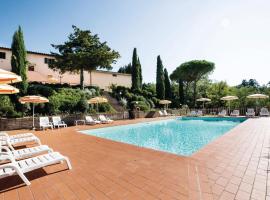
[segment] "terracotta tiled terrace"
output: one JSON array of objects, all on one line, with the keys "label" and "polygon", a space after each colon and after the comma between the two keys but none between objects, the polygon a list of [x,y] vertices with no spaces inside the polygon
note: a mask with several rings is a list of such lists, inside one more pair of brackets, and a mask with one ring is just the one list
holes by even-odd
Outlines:
[{"label": "terracotta tiled terrace", "polygon": [[[99,126],[76,126],[58,130],[38,131],[34,132],[41,140],[43,144],[47,144],[55,150],[69,157],[72,163],[73,169],[68,171],[65,164],[54,165],[26,174],[32,184],[26,187],[17,176],[6,178],[0,180],[0,200],[72,200],[86,200],[90,199],[107,200],[127,200],[131,199],[138,200],[142,199],[149,200],[167,199],[171,200],[178,199],[193,199],[197,200],[216,199],[253,199],[261,200],[270,199],[270,178],[268,181],[268,170],[270,143],[270,118],[260,118],[256,119],[250,119],[241,124],[208,145],[190,157],[185,157],[124,144],[78,133],[78,130],[94,128]],[[149,119],[117,121],[112,125],[135,123]],[[12,131],[11,133],[26,132],[25,131]]]}]

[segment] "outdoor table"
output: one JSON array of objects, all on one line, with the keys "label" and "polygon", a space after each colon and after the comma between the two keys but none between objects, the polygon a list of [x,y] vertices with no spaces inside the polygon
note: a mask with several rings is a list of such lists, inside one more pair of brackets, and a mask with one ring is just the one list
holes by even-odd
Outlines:
[{"label": "outdoor table", "polygon": [[75,120],[75,124],[77,127],[78,124],[85,125],[85,120]]}]

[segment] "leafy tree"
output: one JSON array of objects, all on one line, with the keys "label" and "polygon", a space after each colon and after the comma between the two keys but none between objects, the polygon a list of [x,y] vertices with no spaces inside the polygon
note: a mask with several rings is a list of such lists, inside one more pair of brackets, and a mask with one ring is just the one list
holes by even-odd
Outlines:
[{"label": "leafy tree", "polygon": [[174,70],[170,76],[171,80],[175,81],[177,82],[179,87],[178,91],[180,103],[182,104],[186,104],[187,96],[189,88],[189,86],[192,81],[190,78],[189,80],[187,76],[186,78],[183,73],[181,71],[181,65]]},{"label": "leafy tree", "polygon": [[224,106],[226,102],[225,101],[221,101],[220,99],[225,96],[229,95],[229,87],[226,82],[222,81],[221,82],[213,83],[208,87],[206,93],[207,93],[207,97],[211,99],[211,105],[217,108],[221,106]]},{"label": "leafy tree", "polygon": [[100,42],[99,38],[97,34],[93,35],[90,30],[82,30],[73,25],[72,27],[74,32],[69,35],[68,40],[64,44],[56,45],[51,45],[60,52],[51,54],[55,57],[55,61],[48,66],[53,69],[58,70],[62,73],[67,71],[74,72],[80,72],[80,83],[81,89],[84,89],[84,71],[88,71],[90,72],[98,68],[111,69],[111,64],[116,62],[116,59],[120,57],[119,53],[113,50],[108,46],[106,42]]},{"label": "leafy tree", "polygon": [[178,80],[179,88],[179,99],[181,104],[185,104],[185,100],[184,89],[184,82],[180,79]]},{"label": "leafy tree", "polygon": [[249,79],[248,81],[244,79],[240,85],[237,86],[240,87],[248,87],[259,88],[260,86],[257,80],[255,79]]},{"label": "leafy tree", "polygon": [[23,32],[20,26],[19,26],[18,30],[14,32],[11,48],[12,53],[11,60],[11,71],[17,74],[22,77],[22,82],[18,83],[17,86],[20,90],[21,94],[26,94],[28,86],[27,77],[27,64],[28,64],[26,56],[27,54],[26,48],[25,48]]},{"label": "leafy tree", "polygon": [[129,64],[119,68],[118,73],[120,73],[131,74],[132,72],[132,66],[130,62]]},{"label": "leafy tree", "polygon": [[157,63],[156,80],[156,90],[157,98],[161,99],[165,99],[165,92],[164,73],[162,61],[159,55],[157,58]]},{"label": "leafy tree", "polygon": [[193,104],[195,107],[197,95],[197,84],[200,79],[207,75],[214,70],[215,66],[214,63],[204,60],[191,60],[193,61],[186,62],[180,65],[180,68],[179,68],[181,76],[182,76],[182,80],[191,81],[193,82]]},{"label": "leafy tree", "polygon": [[165,98],[167,99],[171,99],[172,96],[171,85],[167,70],[165,67],[164,72],[164,76],[165,90]]}]

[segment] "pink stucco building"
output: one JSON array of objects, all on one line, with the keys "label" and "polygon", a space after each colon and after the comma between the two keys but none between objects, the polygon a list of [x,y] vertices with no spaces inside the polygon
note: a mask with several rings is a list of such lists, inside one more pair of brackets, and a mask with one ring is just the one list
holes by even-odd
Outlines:
[{"label": "pink stucco building", "polygon": [[[27,55],[27,59],[29,63],[27,75],[28,75],[28,81],[32,82],[36,81],[44,83],[56,82],[61,83],[67,83],[72,85],[76,85],[80,83],[80,74],[71,73],[59,74],[58,72],[54,71],[48,67],[48,64],[53,57],[49,54],[43,53],[38,52],[28,51]],[[85,71],[84,73],[85,77],[85,85],[90,86],[88,85],[97,86],[101,88],[108,91],[111,85],[113,84],[121,86],[131,87],[131,74],[126,74],[108,71],[95,70],[90,73]],[[11,49],[4,47],[0,47],[0,68],[7,70],[11,70]]]}]

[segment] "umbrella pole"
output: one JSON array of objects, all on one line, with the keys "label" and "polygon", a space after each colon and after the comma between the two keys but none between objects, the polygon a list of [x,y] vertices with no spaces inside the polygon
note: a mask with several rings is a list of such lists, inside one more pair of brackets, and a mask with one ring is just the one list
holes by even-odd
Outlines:
[{"label": "umbrella pole", "polygon": [[230,100],[229,103],[229,113],[228,113],[230,116]]},{"label": "umbrella pole", "polygon": [[33,112],[33,123],[32,121],[33,125],[32,123],[33,129],[34,130],[35,130],[35,126],[34,121],[35,120],[34,117],[34,110],[35,106],[33,102],[33,110],[32,108]]}]

